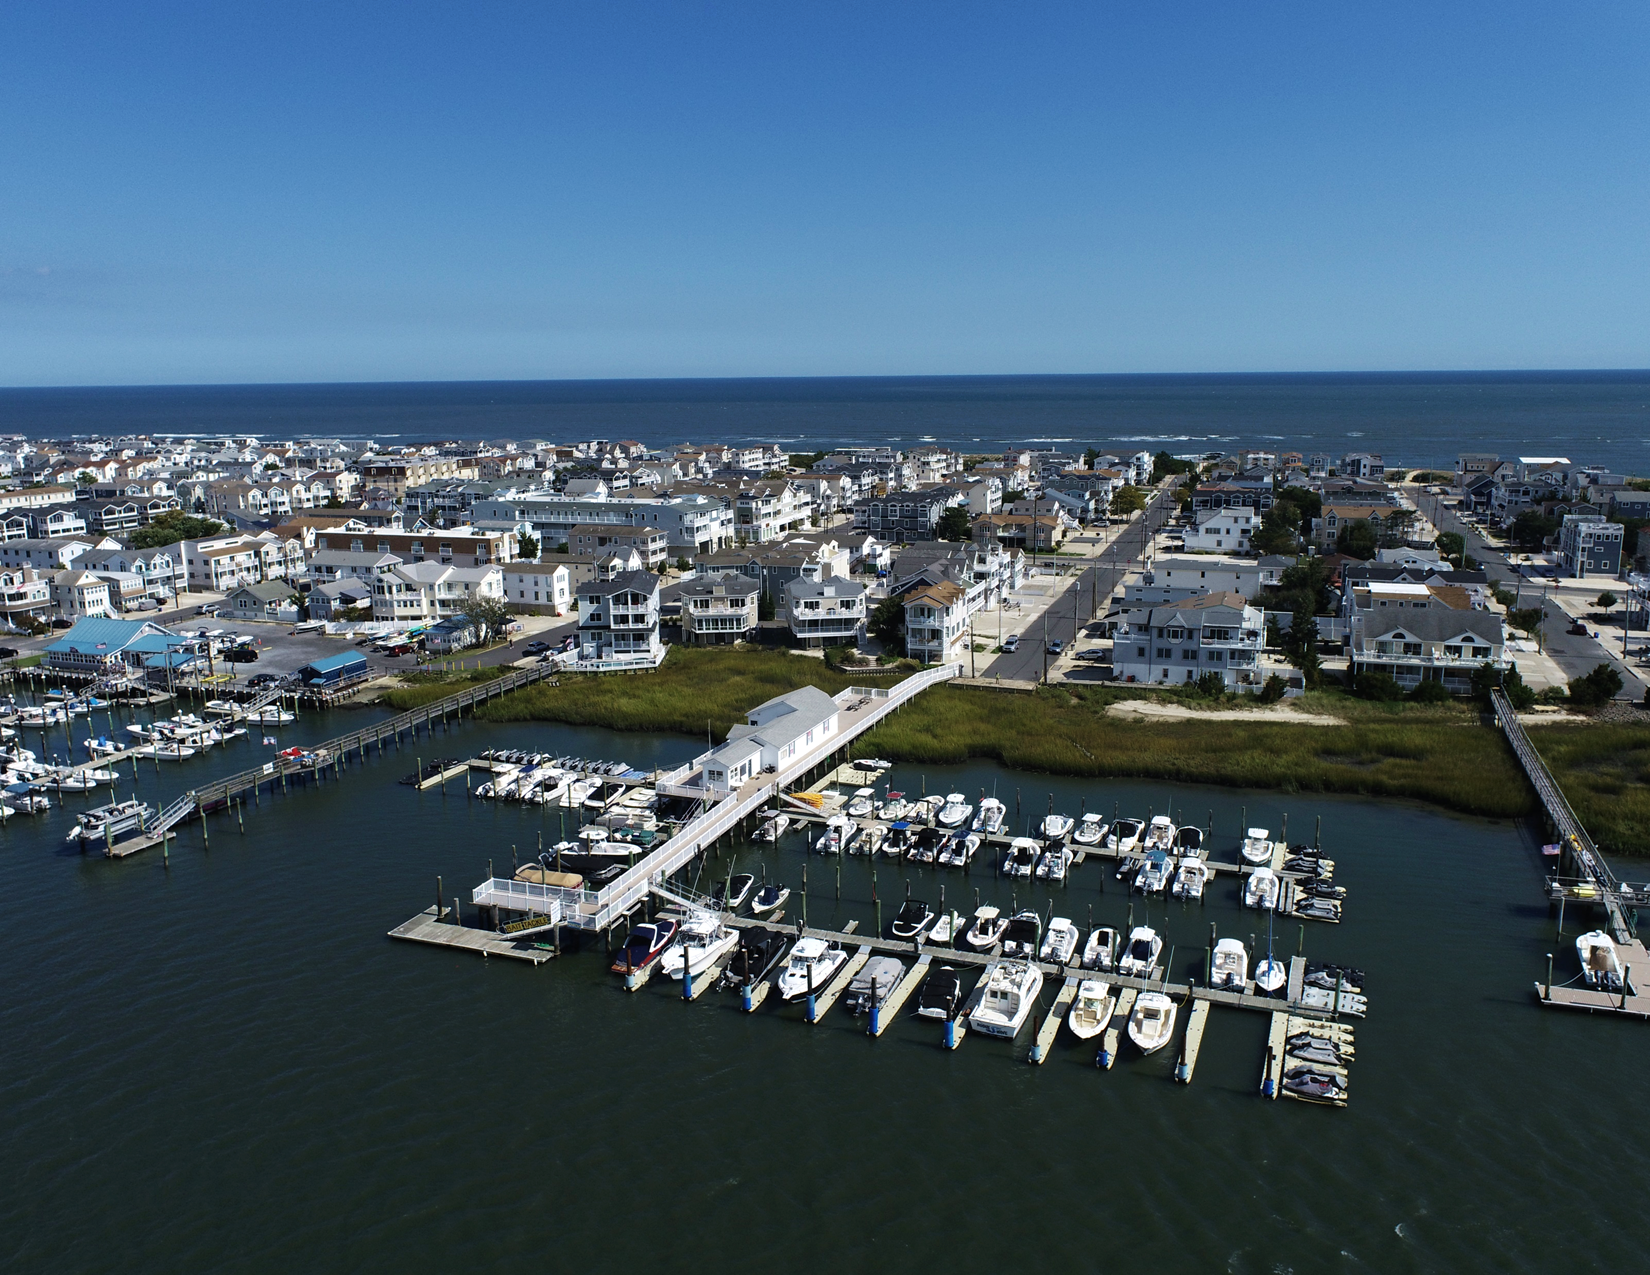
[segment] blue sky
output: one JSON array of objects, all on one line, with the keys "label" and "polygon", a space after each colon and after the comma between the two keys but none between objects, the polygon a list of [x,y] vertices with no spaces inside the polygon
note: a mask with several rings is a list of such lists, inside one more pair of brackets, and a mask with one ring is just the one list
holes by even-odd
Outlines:
[{"label": "blue sky", "polygon": [[0,7],[0,385],[731,375],[1611,367],[1650,366],[1650,9],[1642,4],[674,4],[83,4],[57,0]]}]

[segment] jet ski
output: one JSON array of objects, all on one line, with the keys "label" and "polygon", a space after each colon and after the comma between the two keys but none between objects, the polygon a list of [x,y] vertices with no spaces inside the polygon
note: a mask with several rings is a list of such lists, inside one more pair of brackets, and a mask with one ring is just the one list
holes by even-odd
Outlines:
[{"label": "jet ski", "polygon": [[1312,898],[1297,905],[1295,910],[1298,915],[1318,919],[1339,920],[1341,911],[1339,903],[1324,899]]},{"label": "jet ski", "polygon": [[1306,985],[1336,991],[1362,992],[1363,988],[1364,972],[1358,969],[1327,964],[1322,966],[1309,966],[1305,979]]},{"label": "jet ski", "polygon": [[1347,1089],[1333,1076],[1323,1073],[1310,1071],[1303,1068],[1291,1072],[1283,1082],[1284,1090],[1293,1095],[1312,1100],[1345,1102]]},{"label": "jet ski", "polygon": [[1350,1045],[1334,1041],[1309,1031],[1300,1031],[1288,1037],[1286,1041],[1286,1053],[1297,1053],[1316,1043],[1328,1044],[1342,1060],[1350,1060],[1355,1054],[1355,1049]]},{"label": "jet ski", "polygon": [[1346,1061],[1332,1042],[1319,1037],[1308,1036],[1305,1042],[1298,1044],[1290,1044],[1285,1057],[1296,1062],[1327,1067],[1345,1067]]}]

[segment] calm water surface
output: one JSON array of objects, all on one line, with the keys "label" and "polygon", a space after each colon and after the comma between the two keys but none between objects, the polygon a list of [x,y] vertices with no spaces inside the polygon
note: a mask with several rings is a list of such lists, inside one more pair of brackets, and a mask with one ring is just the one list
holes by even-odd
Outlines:
[{"label": "calm water surface", "polygon": [[[1243,819],[1308,837],[1318,816],[1350,897],[1345,925],[1306,927],[1306,955],[1364,966],[1370,1003],[1345,1111],[1259,1098],[1265,1017],[1216,1010],[1191,1087],[1171,1083],[1172,1050],[1102,1072],[1067,1038],[1041,1069],[1021,1062],[1025,1048],[972,1036],[947,1054],[932,1023],[907,1017],[873,1043],[838,1009],[812,1030],[774,1003],[747,1017],[716,992],[684,1006],[663,982],[626,996],[595,949],[539,968],[394,943],[384,933],[432,901],[438,873],[450,894],[557,832],[558,814],[400,788],[414,749],[249,811],[243,836],[232,817],[185,829],[166,867],[157,851],[117,863],[64,851],[69,812],[6,823],[0,857],[9,925],[5,981],[0,1263],[12,1271],[310,1271],[500,1269],[838,1270],[855,1263],[894,1268],[1210,1271],[1533,1271],[1625,1269],[1643,1236],[1638,1191],[1649,1165],[1635,1115],[1650,1105],[1645,1026],[1538,1011],[1528,991],[1554,941],[1530,830],[1396,804],[1155,784],[1086,784],[980,766],[896,770],[896,787],[996,792],[1029,817],[1055,805],[1213,820],[1215,856],[1232,858]],[[462,755],[504,744],[662,764],[692,755],[697,741],[545,726],[467,726],[416,751]],[[737,865],[809,890],[809,922],[875,922],[869,866],[822,859],[792,840]],[[1265,928],[1222,882],[1205,906],[1151,905],[1180,975],[1201,964],[1210,924],[1265,947]],[[932,902],[1012,901],[1007,881],[878,862],[876,889],[889,916],[907,887]],[[1055,895],[1055,913],[1121,926],[1132,900],[1093,864]],[[250,742],[134,781],[151,800],[269,751]],[[354,712],[282,728],[282,746],[337,733]],[[1292,954],[1301,931],[1289,923],[1274,941]]]}]

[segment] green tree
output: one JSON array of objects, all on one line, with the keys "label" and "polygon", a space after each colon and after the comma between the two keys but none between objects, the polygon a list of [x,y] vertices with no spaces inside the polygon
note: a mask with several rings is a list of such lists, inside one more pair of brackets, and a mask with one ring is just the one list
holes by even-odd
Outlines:
[{"label": "green tree", "polygon": [[1620,601],[1615,594],[1607,590],[1601,593],[1595,600],[1595,604],[1607,613]]},{"label": "green tree", "polygon": [[823,451],[819,452],[790,454],[788,460],[791,467],[804,470],[810,469],[814,464],[823,459],[828,454]]},{"label": "green tree", "polygon": [[1299,508],[1293,501],[1276,501],[1263,517],[1260,528],[1252,539],[1252,546],[1258,554],[1286,554],[1295,551],[1298,546],[1298,532],[1301,516]]},{"label": "green tree", "polygon": [[1623,680],[1619,672],[1609,664],[1601,663],[1583,677],[1570,680],[1569,685],[1571,702],[1581,707],[1591,707],[1604,704],[1613,699],[1623,688]]},{"label": "green tree", "polygon": [[91,487],[96,481],[96,475],[89,470],[81,470],[76,473],[74,477],[74,481],[77,488]]},{"label": "green tree", "polygon": [[519,557],[524,560],[533,561],[538,558],[540,546],[538,538],[530,533],[523,533],[518,538]]},{"label": "green tree", "polygon": [[1341,528],[1336,541],[1337,551],[1352,557],[1367,560],[1375,558],[1378,546],[1376,533],[1368,521],[1360,520],[1349,523]]},{"label": "green tree", "polygon": [[1512,664],[1504,673],[1502,679],[1502,688],[1515,710],[1522,711],[1531,707],[1536,702],[1536,693],[1523,680],[1516,664]]},{"label": "green tree", "polygon": [[1258,697],[1261,703],[1275,703],[1283,699],[1287,690],[1287,684],[1282,676],[1274,673],[1268,676]]},{"label": "green tree", "polygon": [[936,538],[942,541],[955,542],[967,541],[971,535],[971,521],[967,510],[959,506],[953,506],[942,513],[936,528]]},{"label": "green tree", "polygon": [[1548,517],[1535,510],[1528,510],[1516,516],[1510,529],[1510,538],[1517,547],[1532,551],[1538,551],[1545,547],[1545,541],[1559,530],[1560,523],[1557,518]]},{"label": "green tree", "polygon": [[510,613],[506,599],[472,593],[459,608],[459,612],[476,627],[478,643],[484,643],[501,633],[509,620]]},{"label": "green tree", "polygon": [[1414,702],[1427,703],[1442,703],[1451,701],[1453,697],[1441,681],[1424,679],[1409,693],[1407,698]]},{"label": "green tree", "polygon": [[1506,618],[1510,626],[1530,636],[1536,635],[1541,629],[1544,618],[1544,610],[1538,606],[1513,610],[1509,611]]},{"label": "green tree", "polygon": [[1125,485],[1113,495],[1110,507],[1113,514],[1123,517],[1128,517],[1144,508],[1146,503],[1146,495],[1141,489],[1131,485]]},{"label": "green tree", "polygon": [[128,544],[135,549],[159,548],[185,540],[196,540],[220,534],[227,529],[224,524],[215,520],[185,514],[180,511],[169,511],[157,516],[149,525],[139,528],[128,536]]},{"label": "green tree", "polygon": [[686,556],[678,556],[675,562],[677,571],[686,574],[691,568],[691,564],[689,560]]},{"label": "green tree", "polygon": [[1206,697],[1217,698],[1224,696],[1226,688],[1223,676],[1217,672],[1209,671],[1200,675],[1194,684],[1198,693]]},{"label": "green tree", "polygon": [[905,654],[904,610],[902,600],[897,597],[889,597],[878,604],[869,615],[867,626],[868,632],[878,640],[886,653],[901,656]]},{"label": "green tree", "polygon": [[770,590],[764,589],[758,599],[758,617],[761,622],[771,621],[775,619],[777,609],[775,600]]},{"label": "green tree", "polygon": [[1434,543],[1440,554],[1452,561],[1459,561],[1465,551],[1465,540],[1461,534],[1452,532],[1442,532],[1437,535]]}]

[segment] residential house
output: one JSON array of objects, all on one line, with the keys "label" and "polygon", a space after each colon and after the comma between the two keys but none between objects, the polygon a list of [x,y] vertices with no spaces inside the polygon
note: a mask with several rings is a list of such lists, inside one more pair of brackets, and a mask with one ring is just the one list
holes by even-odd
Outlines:
[{"label": "residential house", "polygon": [[1607,521],[1602,513],[1570,513],[1563,516],[1557,547],[1561,575],[1580,578],[1598,574],[1616,579],[1621,573],[1624,533],[1622,524]]},{"label": "residential house", "polygon": [[936,664],[960,660],[967,651],[969,607],[967,590],[949,581],[921,584],[902,595],[907,655],[925,663]]},{"label": "residential house", "polygon": [[566,615],[571,607],[575,580],[572,568],[568,564],[559,562],[528,562],[519,560],[505,565],[503,582],[506,597],[513,611],[535,614]]},{"label": "residential house", "polygon": [[244,584],[230,591],[224,601],[227,616],[238,620],[292,622],[298,618],[298,608],[293,599],[294,589],[284,581],[269,580]]},{"label": "residential house", "polygon": [[1387,673],[1405,689],[1412,689],[1424,680],[1442,682],[1446,689],[1456,693],[1470,691],[1473,671],[1485,663],[1497,670],[1505,670],[1503,618],[1494,612],[1438,606],[1360,609],[1353,612],[1348,650],[1350,673]]},{"label": "residential house", "polygon": [[1054,514],[997,513],[980,516],[973,521],[972,533],[975,544],[995,543],[1005,548],[1016,548],[1036,552],[1053,552],[1066,541],[1069,525],[1066,520]]},{"label": "residential house", "polygon": [[863,641],[867,616],[866,588],[863,584],[843,579],[816,580],[802,578],[791,581],[785,591],[787,620],[793,636],[804,649],[843,645],[858,647]]},{"label": "residential house", "polygon": [[1259,663],[1264,644],[1264,613],[1234,591],[1208,593],[1130,613],[1116,634],[1113,647],[1113,667],[1116,678],[1125,682],[1167,684],[1192,682],[1207,673],[1219,674],[1227,690],[1259,691],[1260,687]]},{"label": "residential house", "polygon": [[1251,537],[1260,524],[1261,518],[1253,508],[1244,506],[1214,507],[1195,512],[1196,524],[1185,531],[1183,544],[1186,550],[1233,554],[1247,554],[1251,547]]},{"label": "residential house", "polygon": [[424,624],[458,615],[472,599],[480,597],[504,600],[503,568],[497,565],[457,566],[434,561],[404,563],[373,579],[373,620]]},{"label": "residential house", "polygon": [[309,556],[307,567],[312,580],[322,583],[348,578],[367,580],[386,574],[404,560],[392,553],[381,553],[373,551],[353,552],[346,550],[327,549],[317,551]]},{"label": "residential house", "polygon": [[701,769],[703,787],[716,792],[731,792],[761,773],[771,772],[837,738],[840,708],[833,698],[817,687],[809,685],[779,695],[748,711],[746,723],[732,727],[726,741],[703,757]]},{"label": "residential house", "polygon": [[370,612],[373,596],[373,584],[370,578],[346,576],[315,584],[306,595],[309,617],[314,620],[340,620],[364,606]]},{"label": "residential house", "polygon": [[113,618],[119,609],[111,596],[108,582],[90,572],[72,568],[58,572],[53,580],[52,593],[56,609],[65,617],[73,619],[82,617]]},{"label": "residential house", "polygon": [[607,579],[599,579],[581,586],[579,593],[579,621],[580,663],[615,661],[656,665],[665,655],[659,632],[661,602],[660,577],[644,571],[622,571]]},{"label": "residential house", "polygon": [[945,510],[963,502],[962,492],[942,485],[917,492],[899,492],[880,497],[859,500],[854,507],[854,531],[869,532],[890,543],[909,543],[934,540],[938,523]]},{"label": "residential house", "polygon": [[46,574],[26,566],[0,569],[0,616],[8,625],[15,625],[22,616],[31,616],[38,618],[52,607],[54,575]]},{"label": "residential house", "polygon": [[315,532],[315,552],[341,550],[352,553],[394,554],[405,563],[435,562],[439,564],[467,567],[501,566],[515,560],[518,548],[516,532],[473,528],[397,530],[386,527],[364,531],[339,528],[317,528]]},{"label": "residential house", "polygon": [[0,543],[0,569],[30,567],[45,573],[54,573],[68,567],[79,557],[95,548],[119,546],[113,539],[72,537],[64,539],[43,539],[23,538]]},{"label": "residential house", "polygon": [[732,570],[699,574],[682,584],[679,591],[683,640],[686,645],[725,645],[753,639],[759,624],[759,600],[763,589],[760,579],[740,571]]},{"label": "residential house", "polygon": [[666,563],[668,555],[667,533],[655,527],[584,524],[571,529],[566,538],[566,552],[576,558],[600,559],[616,551],[634,549],[641,559],[642,569],[656,570]]}]

